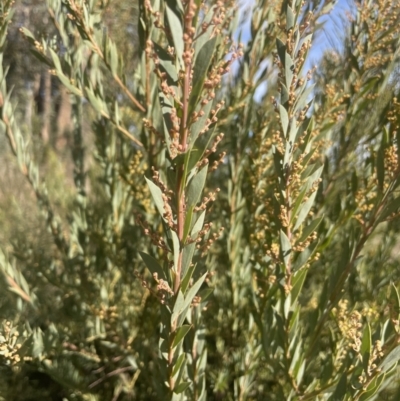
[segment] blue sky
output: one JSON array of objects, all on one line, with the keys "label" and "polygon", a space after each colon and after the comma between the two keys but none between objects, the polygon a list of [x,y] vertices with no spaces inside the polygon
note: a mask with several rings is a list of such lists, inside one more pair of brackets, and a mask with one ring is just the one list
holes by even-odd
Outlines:
[{"label": "blue sky", "polygon": [[345,33],[344,31],[346,22],[347,22],[349,14],[354,14],[354,7],[351,6],[351,0],[339,0],[332,10],[332,12],[327,15],[322,17],[318,22],[324,25],[317,31],[314,37],[313,47],[310,54],[310,59],[319,59],[325,50],[335,48],[339,51],[341,49]]},{"label": "blue sky", "polygon": [[[349,13],[354,13],[354,9],[351,6],[353,0],[338,0],[332,11],[328,14],[320,18],[317,22],[320,26],[313,39],[313,46],[310,51],[305,67],[306,70],[311,69],[314,65],[318,65],[318,62],[326,49],[332,49],[340,50],[344,34],[344,24]],[[247,12],[255,2],[257,0],[238,0],[239,6],[246,19],[241,26],[241,42],[246,43],[250,38],[250,25],[251,15]],[[265,87],[260,86],[256,92],[256,98],[261,98],[265,92]]]},{"label": "blue sky", "polygon": [[[332,11],[328,14],[319,19],[318,23],[321,24],[321,28],[315,33],[314,38],[313,47],[310,53],[310,59],[317,61],[326,49],[332,48],[334,46],[340,49],[343,38],[341,37],[340,32],[343,32],[343,21],[347,20],[347,15],[355,9],[351,6],[352,0],[338,0]],[[250,39],[250,13],[243,13],[247,10],[254,4],[256,0],[238,0],[239,6],[244,15],[248,16],[241,27],[241,41],[245,43]]]}]

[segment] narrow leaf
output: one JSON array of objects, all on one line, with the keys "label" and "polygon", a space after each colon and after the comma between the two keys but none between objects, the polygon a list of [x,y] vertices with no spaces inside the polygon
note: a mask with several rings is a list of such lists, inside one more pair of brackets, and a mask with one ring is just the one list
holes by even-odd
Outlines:
[{"label": "narrow leaf", "polygon": [[347,376],[345,372],[341,377],[334,392],[331,396],[328,401],[343,401],[345,398],[347,391]]},{"label": "narrow leaf", "polygon": [[160,66],[163,72],[167,73],[167,82],[169,86],[176,86],[176,85],[178,81],[178,76],[175,65],[174,64],[171,60],[171,56],[157,43],[155,42],[153,43],[154,47],[154,50],[160,61]]},{"label": "narrow leaf", "polygon": [[371,329],[369,324],[367,323],[364,329],[363,334],[360,351],[363,360],[363,364],[364,370],[368,375],[368,369],[371,352]]},{"label": "narrow leaf", "polygon": [[286,29],[287,31],[293,28],[295,23],[295,16],[291,7],[289,6],[287,6],[286,19]]},{"label": "narrow leaf", "polygon": [[184,303],[184,296],[181,290],[180,290],[177,295],[175,301],[173,309],[173,312],[171,316],[171,324],[175,324],[175,322],[177,318],[181,313],[183,309]]},{"label": "narrow leaf", "polygon": [[313,92],[315,85],[316,84],[311,84],[313,85],[310,85],[303,91],[301,95],[298,99],[295,106],[294,111],[296,113],[304,108],[308,102],[308,100],[310,96]]},{"label": "narrow leaf", "polygon": [[159,213],[163,218],[164,212],[165,214],[164,207],[164,202],[162,197],[162,193],[161,189],[150,180],[145,177],[147,183],[151,193],[153,199]]},{"label": "narrow leaf", "polygon": [[385,374],[381,374],[374,378],[368,386],[365,392],[366,393],[363,393],[359,399],[359,401],[365,401],[375,399],[374,395],[376,394],[381,387],[383,383],[385,378]]},{"label": "narrow leaf", "polygon": [[289,89],[291,87],[293,78],[294,63],[291,57],[288,53],[285,53],[285,71],[286,85]]},{"label": "narrow leaf", "polygon": [[175,348],[184,338],[191,328],[193,326],[189,325],[184,325],[180,327],[179,327],[176,331],[172,345],[172,348]]},{"label": "narrow leaf", "polygon": [[197,219],[191,231],[191,234],[192,238],[203,228],[205,217],[205,210],[203,210],[200,215]]},{"label": "narrow leaf", "polygon": [[285,137],[287,136],[287,132],[289,124],[289,119],[287,111],[280,103],[279,106],[279,111],[281,123],[283,131]]},{"label": "narrow leaf", "polygon": [[386,207],[382,210],[382,212],[379,217],[379,220],[382,222],[393,214],[398,212],[400,208],[400,196],[396,198],[395,198],[388,203]]},{"label": "narrow leaf", "polygon": [[117,76],[118,72],[118,54],[117,49],[115,43],[114,43],[110,41],[109,45],[110,57],[110,61],[109,59],[110,64],[111,72],[113,76]]},{"label": "narrow leaf", "polygon": [[182,382],[179,384],[173,389],[174,393],[179,394],[185,391],[192,383],[190,382]]},{"label": "narrow leaf", "polygon": [[195,109],[195,107],[202,92],[203,87],[212,58],[214,51],[217,37],[215,36],[204,44],[196,58],[193,73],[193,87],[189,103],[189,117]]},{"label": "narrow leaf", "polygon": [[192,223],[193,213],[194,206],[190,206],[188,210],[187,211],[185,219],[183,236],[182,241],[183,244],[185,244],[188,234],[189,234]]},{"label": "narrow leaf", "polygon": [[189,284],[191,276],[192,276],[194,269],[194,267],[191,268],[190,266],[192,262],[193,255],[195,250],[196,244],[195,242],[185,246],[183,251],[182,272],[182,276],[181,289],[183,293],[185,293]]},{"label": "narrow leaf", "polygon": [[290,258],[291,251],[292,249],[291,244],[289,239],[283,231],[281,229],[280,234],[281,250],[285,265],[287,268]]},{"label": "narrow leaf", "polygon": [[303,269],[295,273],[293,280],[291,293],[292,305],[295,303],[301,291],[305,281],[307,274],[307,269]]},{"label": "narrow leaf", "polygon": [[391,286],[390,295],[390,301],[391,307],[396,314],[398,320],[400,317],[400,297],[397,289],[393,282],[392,282],[390,288]]},{"label": "narrow leaf", "polygon": [[166,280],[166,278],[164,272],[162,268],[159,264],[156,259],[146,253],[139,251],[139,253],[142,259],[151,273],[152,275],[157,274],[159,280],[160,279]]},{"label": "narrow leaf", "polygon": [[188,186],[187,195],[187,202],[188,206],[195,206],[198,202],[201,196],[206,180],[208,168],[208,165],[204,166],[190,181]]},{"label": "narrow leaf", "polygon": [[173,248],[174,265],[175,269],[178,265],[179,256],[181,248],[181,246],[178,235],[177,234],[174,230],[169,230],[170,233],[172,238]]},{"label": "narrow leaf", "polygon": [[382,146],[377,153],[376,162],[376,166],[378,185],[380,191],[383,191],[384,182],[385,170],[385,155],[383,146]]},{"label": "narrow leaf", "polygon": [[289,98],[289,92],[286,86],[282,82],[281,86],[280,101],[282,105],[284,105],[288,102]]},{"label": "narrow leaf", "polygon": [[320,216],[312,221],[303,231],[301,236],[298,240],[298,243],[304,242],[318,227],[322,221],[324,217],[325,216]]},{"label": "narrow leaf", "polygon": [[186,307],[189,307],[192,302],[194,298],[197,294],[206,277],[208,273],[205,273],[204,275],[200,277],[196,283],[189,289],[185,297],[185,301],[182,310],[186,309]]},{"label": "narrow leaf", "polygon": [[185,353],[182,353],[177,359],[173,367],[172,373],[172,377],[175,377],[177,373],[178,373],[180,369],[183,365],[183,363],[185,360]]},{"label": "narrow leaf", "polygon": [[183,54],[184,48],[182,23],[180,19],[175,12],[171,10],[169,6],[166,7],[166,12],[170,28],[174,43],[175,52],[178,58],[181,68],[183,68]]},{"label": "narrow leaf", "polygon": [[314,201],[317,192],[316,191],[311,194],[309,198],[300,208],[296,222],[296,223],[293,229],[294,231],[297,230],[304,221],[308,216],[311,209],[314,203]]},{"label": "narrow leaf", "polygon": [[285,67],[285,63],[286,59],[285,60],[286,49],[286,45],[278,38],[277,37],[276,42],[277,50],[280,60],[284,67]]},{"label": "narrow leaf", "polygon": [[380,365],[380,370],[381,368],[382,372],[386,372],[390,370],[393,366],[397,364],[400,359],[400,345],[399,345],[392,350],[382,362]]}]

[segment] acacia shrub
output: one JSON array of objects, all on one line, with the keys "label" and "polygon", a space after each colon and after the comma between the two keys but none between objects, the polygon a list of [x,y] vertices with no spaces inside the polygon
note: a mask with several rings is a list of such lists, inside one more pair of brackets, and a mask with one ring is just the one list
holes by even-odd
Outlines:
[{"label": "acacia shrub", "polygon": [[392,383],[400,356],[398,279],[396,247],[399,206],[398,111],[395,82],[400,5],[371,1],[358,2],[342,52],[326,51],[318,68],[307,71],[305,66],[318,20],[332,9],[333,2],[256,1],[250,8],[250,39],[245,46],[235,41],[241,20],[234,2],[186,0],[144,1],[138,3],[138,60],[133,73],[131,59],[125,60],[110,32],[102,28],[113,10],[107,1],[49,0],[46,6],[58,35],[54,38],[40,38],[26,28],[20,29],[35,56],[68,91],[72,107],[71,155],[73,174],[72,202],[60,208],[53,201],[30,143],[39,141],[29,129],[24,131],[11,93],[6,84],[4,50],[13,4],[7,0],[1,2],[1,129],[22,174],[36,198],[51,241],[39,249],[35,238],[23,237],[23,245],[4,243],[0,259],[4,292],[0,301],[2,320],[0,398],[9,399],[128,400],[221,400],[367,400],[398,396]]}]

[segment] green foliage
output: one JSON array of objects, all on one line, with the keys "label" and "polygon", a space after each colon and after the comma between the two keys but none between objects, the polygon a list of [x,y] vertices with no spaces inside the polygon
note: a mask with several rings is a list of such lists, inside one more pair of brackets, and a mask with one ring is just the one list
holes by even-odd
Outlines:
[{"label": "green foliage", "polygon": [[[39,30],[37,21],[19,30],[32,54],[30,73],[21,78],[28,88],[39,72],[46,83],[45,112],[33,112],[32,94],[19,83],[15,92],[9,90],[20,70],[6,73],[10,63],[24,63],[6,47],[16,41],[11,18],[18,18],[30,7],[5,0],[0,2],[0,133],[9,146],[0,156],[9,166],[9,175],[3,174],[0,201],[3,232],[0,238],[0,400],[221,400],[360,400],[396,399],[399,395],[395,378],[400,357],[400,310],[398,256],[400,150],[398,146],[400,105],[396,98],[400,7],[394,2],[360,1],[355,6],[355,15],[345,25],[346,35],[342,51],[326,50],[317,68],[306,70],[312,40],[333,5],[330,1],[311,2],[296,0],[256,1],[247,9],[251,36],[245,46],[234,39],[244,37],[245,22],[234,1],[164,0],[128,2],[47,0],[46,22]],[[57,97],[68,111],[69,126],[64,145],[49,130],[61,131],[60,113],[48,105]]]}]

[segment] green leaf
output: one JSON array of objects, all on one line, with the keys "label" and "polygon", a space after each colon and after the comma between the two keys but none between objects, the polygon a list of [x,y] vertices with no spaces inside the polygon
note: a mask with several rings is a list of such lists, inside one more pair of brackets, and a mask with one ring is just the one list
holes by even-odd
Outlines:
[{"label": "green leaf", "polygon": [[289,319],[288,318],[292,303],[291,300],[291,294],[289,293],[286,297],[284,301],[284,309],[283,307],[284,315],[285,319]]},{"label": "green leaf", "polygon": [[[292,152],[293,148],[292,143],[290,143],[290,141],[286,143],[284,156],[283,161],[283,165],[285,170],[286,170],[291,166],[292,160]],[[292,124],[291,129],[293,126]],[[289,130],[292,131],[292,130],[293,129]]]},{"label": "green leaf", "polygon": [[287,136],[287,132],[289,124],[289,119],[288,114],[286,108],[279,104],[278,107],[279,107],[279,111],[281,123],[283,131],[285,137]]},{"label": "green leaf", "polygon": [[306,365],[306,361],[307,360],[303,359],[296,369],[297,370],[296,377],[296,383],[298,387],[301,383],[304,376]]},{"label": "green leaf", "polygon": [[391,282],[390,288],[390,306],[392,309],[396,314],[398,320],[400,317],[400,297],[397,288],[393,282]]},{"label": "green leaf", "polygon": [[180,289],[177,295],[176,294],[175,304],[174,302],[173,312],[171,315],[171,324],[174,324],[176,320],[181,313],[183,309],[184,303],[184,296],[181,290]]},{"label": "green leaf", "polygon": [[305,241],[318,227],[323,220],[324,216],[320,216],[312,221],[302,232],[301,236],[298,240],[297,243],[300,243]]},{"label": "green leaf", "polygon": [[293,28],[295,23],[295,16],[291,7],[288,4],[286,14],[286,29],[287,31]]},{"label": "green leaf", "polygon": [[295,105],[294,109],[294,113],[296,113],[304,108],[309,101],[308,101],[310,94],[312,94],[314,90],[315,86],[315,84],[311,84],[313,85],[310,85],[303,91],[301,95],[298,99]]},{"label": "green leaf", "polygon": [[57,76],[65,87],[74,95],[82,97],[83,95],[82,91],[78,88],[71,84],[70,80],[63,74],[61,72],[57,72]]},{"label": "green leaf", "polygon": [[294,351],[292,354],[292,357],[291,362],[289,368],[289,373],[290,371],[293,376],[296,376],[297,372],[296,365],[299,366],[299,361],[301,364],[300,356],[301,358],[301,351],[302,345],[301,341],[302,340],[298,341]]},{"label": "green leaf", "polygon": [[[213,30],[214,27],[212,23],[211,23],[214,16],[214,11],[213,7],[209,7],[209,9],[207,13],[204,17],[203,19],[203,23],[208,24],[208,26],[205,32],[203,32],[201,24],[198,28],[198,30],[196,33],[197,39],[194,43],[195,51],[195,57],[196,59],[199,55],[200,50],[204,45],[210,38],[212,34]],[[200,5],[202,0],[197,0],[197,1]]]},{"label": "green leaf", "polygon": [[191,328],[193,326],[189,325],[184,325],[180,327],[179,327],[174,334],[174,339],[172,343],[172,348],[175,348],[184,338]]},{"label": "green leaf", "polygon": [[178,235],[177,234],[174,230],[169,230],[170,234],[172,238],[173,250],[174,264],[175,270],[178,265],[179,255],[181,250],[181,246]]},{"label": "green leaf", "polygon": [[289,263],[290,257],[290,256],[292,249],[291,244],[289,239],[283,231],[281,229],[280,234],[281,250],[284,261],[285,266],[287,267]]},{"label": "green leaf", "polygon": [[377,154],[376,165],[377,172],[378,184],[380,190],[383,191],[384,182],[385,170],[385,150],[386,150],[388,146],[390,141],[389,137],[389,133],[385,127],[383,127],[383,131],[381,139],[381,145]]},{"label": "green leaf", "polygon": [[30,51],[30,53],[34,55],[39,61],[45,64],[51,68],[53,68],[53,64],[51,60],[45,56],[40,52],[33,48],[31,48]]},{"label": "green leaf", "polygon": [[380,364],[380,368],[382,372],[386,372],[390,370],[393,366],[397,364],[400,359],[400,345],[394,348],[386,357]]},{"label": "green leaf", "polygon": [[328,401],[343,401],[345,398],[347,391],[347,372],[345,372],[341,377],[334,392],[331,396]]},{"label": "green leaf", "polygon": [[36,328],[33,332],[30,338],[31,350],[31,355],[35,358],[41,358],[42,355],[44,350],[43,335],[43,333],[40,328]]},{"label": "green leaf", "polygon": [[96,95],[92,89],[86,86],[85,91],[85,95],[94,109],[100,114],[106,116],[108,113],[107,107],[105,103],[99,98]]},{"label": "green leaf", "polygon": [[276,38],[276,43],[278,55],[283,66],[285,67],[285,63],[286,59],[285,57],[286,51],[286,45],[278,38]]},{"label": "green leaf", "polygon": [[190,244],[185,246],[183,251],[182,272],[182,277],[181,288],[183,293],[185,293],[189,284],[191,276],[192,276],[194,270],[195,269],[190,267],[195,249],[196,245],[196,243],[194,242]]},{"label": "green leaf", "polygon": [[323,169],[323,165],[314,164],[307,167],[302,175],[303,180],[307,177],[308,177],[307,184],[306,188],[308,189],[306,190],[310,190],[312,186],[320,177],[322,173]]},{"label": "green leaf", "polygon": [[139,253],[142,259],[151,273],[152,275],[157,274],[159,280],[160,279],[166,280],[166,277],[164,272],[162,268],[156,259],[149,255],[143,252],[139,251]]},{"label": "green leaf", "polygon": [[312,207],[313,206],[316,195],[317,192],[315,190],[310,196],[306,202],[300,207],[295,226],[294,225],[293,231],[297,230],[304,221],[307,218]]},{"label": "green leaf", "polygon": [[384,154],[385,149],[382,145],[377,153],[376,162],[376,166],[378,185],[380,191],[383,191],[384,182],[385,170],[385,152]]},{"label": "green leaf", "polygon": [[161,216],[162,218],[165,212],[164,209],[164,201],[162,197],[162,193],[161,189],[150,180],[145,177],[145,179],[147,183],[151,193],[153,199],[158,211]]},{"label": "green leaf", "polygon": [[200,277],[196,283],[188,290],[186,295],[185,296],[185,300],[184,305],[181,310],[185,310],[187,306],[188,308],[192,302],[194,298],[197,294],[206,277],[208,273],[205,273],[204,275]]},{"label": "green leaf", "polygon": [[169,86],[176,86],[178,81],[178,74],[175,66],[171,59],[171,57],[160,45],[155,42],[153,43],[154,47],[154,50],[160,61],[160,66],[163,73],[164,71],[167,75],[167,82]]},{"label": "green leaf", "polygon": [[215,135],[216,123],[207,132],[198,137],[194,145],[193,149],[190,153],[189,161],[187,164],[187,171],[191,171],[201,159],[205,151],[206,151]]},{"label": "green leaf", "polygon": [[30,39],[30,42],[33,44],[36,40],[33,34],[27,28],[23,27],[22,27],[20,28],[19,28],[21,33],[28,39]]},{"label": "green leaf", "polygon": [[113,43],[110,39],[109,44],[110,60],[109,60],[111,72],[114,77],[118,75],[118,54],[117,49],[115,43]]},{"label": "green leaf", "polygon": [[[275,330],[277,330],[276,341],[277,345],[283,348],[285,345],[285,340],[287,337],[285,323],[280,313],[275,310],[274,313],[274,318],[276,321],[276,326],[277,326]],[[265,347],[265,352],[270,352],[270,344],[265,344],[266,348]]]},{"label": "green leaf", "polygon": [[285,73],[286,85],[289,89],[291,87],[293,78],[294,63],[291,57],[288,53],[285,53],[285,67],[284,65]]},{"label": "green leaf", "polygon": [[297,121],[296,117],[293,117],[291,120],[290,125],[290,129],[288,137],[288,140],[290,144],[291,148],[292,148],[294,143],[295,143],[298,132],[301,126],[299,128],[297,125]]},{"label": "green leaf", "polygon": [[[213,103],[214,102],[210,101],[207,104],[202,106],[200,105],[197,106],[196,109],[197,112],[203,111],[204,112],[203,116],[199,117],[198,120],[193,123],[190,128],[190,135],[189,140],[191,145],[194,146],[193,145],[197,139],[200,133],[203,129],[209,116]],[[193,152],[195,149],[190,150]]]},{"label": "green leaf", "polygon": [[302,269],[294,274],[293,278],[291,294],[292,305],[295,303],[301,291],[305,281],[307,274],[308,269]]},{"label": "green leaf", "polygon": [[283,173],[284,171],[282,163],[282,154],[281,154],[279,149],[273,145],[272,146],[272,150],[274,161],[275,170],[278,175],[278,176],[282,182],[284,180]]},{"label": "green leaf", "polygon": [[54,64],[54,66],[57,71],[62,73],[62,69],[59,57],[58,56],[54,51],[53,49],[49,48],[49,51]]},{"label": "green leaf", "polygon": [[381,342],[384,343],[389,338],[392,333],[392,329],[393,327],[392,323],[390,319],[387,319],[382,325],[382,327],[380,337]]},{"label": "green leaf", "polygon": [[290,333],[297,330],[299,326],[299,322],[300,310],[301,309],[298,305],[294,308],[292,308],[293,310],[291,316],[290,314],[289,329]]},{"label": "green leaf", "polygon": [[181,383],[173,389],[174,393],[179,394],[185,391],[192,383],[190,382],[181,382]]},{"label": "green leaf", "polygon": [[186,356],[185,353],[181,353],[178,357],[176,362],[175,363],[173,367],[172,373],[172,377],[175,377],[180,370],[184,365],[185,359],[186,359],[185,356]]},{"label": "green leaf", "polygon": [[400,196],[396,198],[395,198],[388,202],[387,206],[383,209],[381,214],[379,216],[379,220],[380,222],[384,221],[393,214],[398,212],[400,208]]},{"label": "green leaf", "polygon": [[289,99],[289,92],[286,86],[282,82],[281,84],[280,101],[282,105],[286,105]]},{"label": "green leaf", "polygon": [[195,223],[191,231],[191,236],[194,240],[194,236],[203,228],[205,217],[205,210],[203,210],[200,214]]},{"label": "green leaf", "polygon": [[[305,119],[299,128],[299,130],[298,135],[302,135],[303,141],[304,142],[300,143],[299,149],[304,153],[308,153],[306,157],[303,160],[303,165],[307,165],[309,161],[316,150],[318,148],[316,147],[309,149],[311,141],[313,138],[312,134],[313,130],[313,122],[312,118],[305,118]],[[301,130],[303,132],[300,132],[300,128]],[[304,131],[306,133],[303,135]]]},{"label": "green leaf", "polygon": [[192,223],[193,213],[194,206],[190,206],[188,210],[187,211],[185,219],[183,236],[182,240],[182,244],[184,245],[186,241],[188,235],[190,231]]},{"label": "green leaf", "polygon": [[302,204],[303,200],[305,196],[308,191],[306,187],[303,187],[303,188],[296,198],[292,207],[292,212],[290,222],[290,224],[293,224],[294,221],[297,216],[298,212],[299,209]]},{"label": "green leaf", "polygon": [[198,295],[201,299],[201,302],[205,302],[212,293],[213,293],[214,289],[212,288],[206,288],[202,290],[198,293]]},{"label": "green leaf", "polygon": [[363,360],[363,364],[364,370],[368,375],[369,358],[370,360],[371,350],[371,329],[369,323],[367,323],[364,329],[363,334],[360,351]]},{"label": "green leaf", "polygon": [[215,47],[217,38],[215,35],[214,37],[206,42],[200,50],[198,55],[196,58],[193,73],[193,87],[190,98],[189,103],[189,118],[192,113],[195,109],[197,103],[202,91],[205,79],[206,79],[208,70],[211,62]]},{"label": "green leaf", "polygon": [[[179,313],[182,311],[182,307],[184,303],[184,296],[182,292],[183,291],[179,291],[177,295],[175,300],[173,309],[173,313]],[[174,320],[172,319],[171,319],[172,321]]]},{"label": "green leaf", "polygon": [[168,5],[166,8],[166,12],[170,29],[174,43],[175,52],[178,58],[180,64],[180,68],[184,68],[183,59],[184,44],[183,39],[183,31],[181,19],[177,15],[173,10],[172,11]]},{"label": "green leaf", "polygon": [[189,207],[196,206],[201,196],[206,180],[208,169],[208,165],[206,165],[191,179],[188,185],[187,194],[187,204]]},{"label": "green leaf", "polygon": [[368,386],[365,392],[360,396],[359,401],[366,401],[372,399],[372,398],[378,391],[381,387],[384,382],[385,376],[385,374],[381,374],[374,378]]}]

